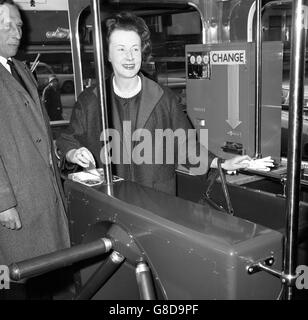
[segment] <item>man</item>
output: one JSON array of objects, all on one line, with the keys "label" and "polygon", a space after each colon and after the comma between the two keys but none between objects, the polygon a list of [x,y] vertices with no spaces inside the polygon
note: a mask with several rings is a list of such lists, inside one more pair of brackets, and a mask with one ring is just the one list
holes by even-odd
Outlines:
[{"label": "man", "polygon": [[0,108],[1,112],[0,125],[0,265],[8,265],[12,263],[55,251],[69,246],[69,237],[67,220],[65,213],[63,192],[61,188],[60,177],[56,167],[48,118],[46,112],[41,106],[35,79],[27,67],[21,62],[13,58],[17,52],[22,34],[22,22],[19,11],[12,0],[0,0]]},{"label": "man", "polygon": [[50,75],[48,84],[44,89],[42,95],[42,102],[46,110],[51,121],[62,120],[63,120],[62,113],[62,109],[61,97],[59,87],[59,82],[56,76],[54,75]]}]

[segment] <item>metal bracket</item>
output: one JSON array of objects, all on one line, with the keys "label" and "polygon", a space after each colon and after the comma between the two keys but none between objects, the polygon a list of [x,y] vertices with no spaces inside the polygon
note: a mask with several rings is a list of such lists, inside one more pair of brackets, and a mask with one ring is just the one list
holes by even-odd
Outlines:
[{"label": "metal bracket", "polygon": [[269,258],[259,260],[247,266],[246,269],[248,274],[251,275],[260,271],[264,271],[272,275],[281,279],[282,284],[283,284],[289,287],[294,286],[296,279],[299,275],[286,274],[282,271],[280,271],[270,268],[274,263],[275,261],[274,257],[267,257]]},{"label": "metal bracket", "polygon": [[282,174],[284,175],[281,175],[280,181],[282,185],[283,189],[283,193],[280,196],[284,198],[286,198],[287,188],[287,174]]},{"label": "metal bracket", "polygon": [[275,260],[273,256],[270,257],[256,261],[246,267],[247,272],[250,276],[251,275],[260,271],[265,271],[278,277],[281,277],[282,273],[273,269],[269,268],[271,266],[274,264]]}]

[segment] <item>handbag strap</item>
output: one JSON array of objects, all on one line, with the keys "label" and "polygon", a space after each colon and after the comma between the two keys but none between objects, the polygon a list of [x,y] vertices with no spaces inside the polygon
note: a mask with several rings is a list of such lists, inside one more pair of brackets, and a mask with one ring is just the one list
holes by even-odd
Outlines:
[{"label": "handbag strap", "polygon": [[[233,215],[234,215],[234,210],[231,202],[224,171],[221,166],[222,160],[221,158],[218,158],[217,163],[217,169],[211,170],[207,180],[207,186],[205,191],[201,197],[200,202],[201,203],[208,202],[217,209],[221,211],[227,211],[228,214]],[[212,190],[214,184],[218,177],[219,175],[220,177],[223,192],[227,207],[227,210],[217,204],[210,198],[210,194]]]},{"label": "handbag strap", "polygon": [[227,210],[230,215],[234,215],[234,209],[233,209],[229,193],[227,185],[226,177],[224,171],[221,166],[222,160],[221,158],[218,158],[217,163],[219,173],[221,181],[222,188],[224,195],[227,207]]}]

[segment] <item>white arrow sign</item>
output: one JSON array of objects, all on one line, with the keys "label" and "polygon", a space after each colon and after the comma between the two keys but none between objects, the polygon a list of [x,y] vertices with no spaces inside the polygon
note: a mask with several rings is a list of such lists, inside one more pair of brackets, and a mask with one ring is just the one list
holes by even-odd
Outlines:
[{"label": "white arrow sign", "polygon": [[233,130],[239,126],[239,125],[243,122],[239,120],[239,65],[228,65],[228,114],[228,118],[226,121],[231,127]]}]

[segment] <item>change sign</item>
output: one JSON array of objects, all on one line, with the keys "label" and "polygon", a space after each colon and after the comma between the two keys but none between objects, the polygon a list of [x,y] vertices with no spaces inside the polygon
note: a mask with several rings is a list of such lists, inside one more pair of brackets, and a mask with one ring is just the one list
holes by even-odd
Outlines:
[{"label": "change sign", "polygon": [[246,51],[244,50],[228,50],[226,51],[211,51],[210,54],[210,63],[213,65],[229,65],[246,64]]}]

